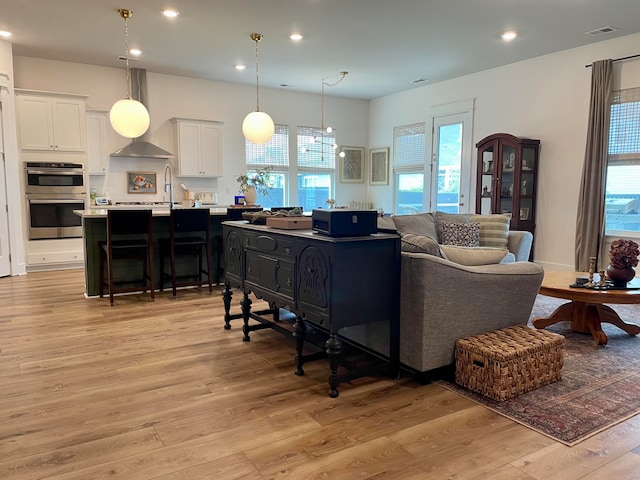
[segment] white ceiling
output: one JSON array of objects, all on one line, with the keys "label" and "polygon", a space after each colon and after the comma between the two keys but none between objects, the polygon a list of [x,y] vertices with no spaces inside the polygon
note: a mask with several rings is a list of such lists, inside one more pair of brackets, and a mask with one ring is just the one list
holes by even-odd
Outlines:
[{"label": "white ceiling", "polygon": [[[255,85],[255,45],[249,36],[254,31],[265,36],[259,46],[260,86],[320,93],[322,79],[333,83],[342,69],[351,72],[342,83],[325,91],[327,95],[370,99],[425,85],[411,82],[422,77],[431,84],[475,72],[554,52],[634,33],[640,32],[640,0],[178,0],[0,0],[0,30],[11,30],[14,55],[37,57],[115,67],[125,67],[116,57],[124,55],[124,21],[115,10],[125,8],[135,11],[129,22],[129,46],[141,48],[143,54],[133,66],[153,72]],[[509,45],[501,41],[500,34],[506,29],[516,29],[520,36]],[[176,7],[182,14],[170,21],[159,13],[165,7]],[[605,35],[589,36],[585,32],[609,26],[619,30]],[[295,45],[288,37],[294,31],[302,33],[305,39]],[[233,68],[236,63],[246,63],[247,69],[240,73]]]}]

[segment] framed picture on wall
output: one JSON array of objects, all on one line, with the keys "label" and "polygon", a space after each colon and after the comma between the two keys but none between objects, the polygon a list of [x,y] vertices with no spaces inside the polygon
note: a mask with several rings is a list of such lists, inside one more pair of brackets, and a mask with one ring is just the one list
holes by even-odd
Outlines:
[{"label": "framed picture on wall", "polygon": [[383,148],[375,148],[370,150],[370,166],[369,185],[389,185],[389,147],[385,147]]},{"label": "framed picture on wall", "polygon": [[340,161],[340,182],[345,183],[364,183],[365,161],[365,147],[358,147],[344,146],[339,149],[339,151],[345,153],[344,157],[339,157]]},{"label": "framed picture on wall", "polygon": [[156,172],[127,172],[127,193],[142,193],[153,194],[157,193],[156,178]]}]

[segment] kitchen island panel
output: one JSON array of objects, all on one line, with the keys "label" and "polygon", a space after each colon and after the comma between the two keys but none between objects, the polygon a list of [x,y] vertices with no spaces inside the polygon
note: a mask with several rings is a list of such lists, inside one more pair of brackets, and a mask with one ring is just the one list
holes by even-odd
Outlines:
[{"label": "kitchen island panel", "polygon": [[[107,209],[102,208],[73,212],[82,217],[85,270],[85,295],[88,297],[99,296],[99,291],[100,248],[98,242],[107,240],[107,230],[106,225]],[[218,209],[210,209],[212,266],[214,274],[214,283],[223,282],[221,265],[222,245],[222,222],[227,219],[226,209],[216,208]],[[161,239],[169,239],[169,208],[153,209],[153,231],[155,284],[157,289],[160,284],[160,255],[159,244]],[[136,278],[140,268],[134,261],[129,265],[125,264],[117,273],[124,276],[130,270],[132,278]],[[171,282],[165,280],[165,288],[170,288]],[[178,269],[186,266],[177,264]],[[182,261],[189,262],[189,258]]]}]

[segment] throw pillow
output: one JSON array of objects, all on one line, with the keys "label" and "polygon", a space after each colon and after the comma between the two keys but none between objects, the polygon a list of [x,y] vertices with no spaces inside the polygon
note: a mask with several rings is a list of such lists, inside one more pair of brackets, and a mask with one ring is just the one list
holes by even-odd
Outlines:
[{"label": "throw pillow", "polygon": [[411,234],[427,236],[437,240],[438,238],[436,230],[434,217],[432,213],[421,213],[423,214],[409,215],[393,215],[392,218],[399,234],[402,236],[411,233]]},{"label": "throw pillow", "polygon": [[480,225],[477,223],[448,223],[446,222],[441,225],[442,231],[442,245],[453,245],[467,247],[480,247]]},{"label": "throw pillow", "polygon": [[436,211],[434,216],[436,229],[437,237],[434,237],[442,244],[442,223],[461,223],[466,224],[470,223],[469,214],[451,214],[440,211]]},{"label": "throw pillow", "polygon": [[507,249],[508,247],[509,226],[510,222],[510,215],[506,214],[499,214],[477,215],[475,214],[470,216],[471,222],[480,223],[480,246],[493,247]]},{"label": "throw pillow", "polygon": [[401,237],[401,250],[406,252],[431,254],[435,256],[442,257],[438,243],[433,238],[426,236],[411,234],[407,234]]},{"label": "throw pillow", "polygon": [[493,264],[499,264],[506,257],[508,252],[504,249],[485,247],[464,247],[448,245],[441,245],[440,248],[444,258],[455,263],[467,266],[473,266]]}]

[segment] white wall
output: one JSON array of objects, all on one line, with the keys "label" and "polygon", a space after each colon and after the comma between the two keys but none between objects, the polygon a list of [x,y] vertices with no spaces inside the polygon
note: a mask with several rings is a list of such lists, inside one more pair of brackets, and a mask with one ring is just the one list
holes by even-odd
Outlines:
[{"label": "white wall", "polygon": [[[255,109],[255,86],[242,85],[166,75],[147,72],[148,94],[148,106],[151,118],[148,140],[172,152],[176,152],[173,128],[169,118],[179,117],[223,121],[223,177],[219,179],[182,179],[194,191],[218,191],[220,204],[231,203],[238,190],[235,177],[245,171],[244,140],[241,129],[243,117]],[[89,109],[108,110],[116,100],[126,95],[125,70],[16,56],[13,62],[17,88],[85,94],[89,96],[87,103]],[[290,158],[295,160],[295,138],[297,126],[319,126],[321,119],[321,95],[296,93],[282,89],[260,88],[260,108],[271,115],[275,123],[290,125]],[[339,144],[367,146],[368,101],[325,96],[325,124],[335,127]],[[124,172],[140,168],[145,171],[156,171],[160,180],[166,162],[161,160],[138,160],[130,163],[127,159],[111,159],[110,173],[104,178],[92,177],[99,193],[107,191],[113,197],[124,189]],[[336,196],[339,204],[346,204],[350,200],[366,200],[366,184],[338,184]],[[128,140],[115,135],[114,149],[127,144]],[[145,201],[155,199],[145,197]]]},{"label": "white wall", "polygon": [[[436,84],[422,87],[371,101],[369,117],[369,139],[377,145],[392,145],[393,127],[418,122],[430,123],[430,110],[434,106],[471,98],[475,98],[473,143],[492,133],[503,132],[541,140],[534,254],[535,261],[550,269],[574,270],[574,243],[577,206],[585,146],[591,75],[591,69],[584,66],[598,60],[639,54],[640,35],[632,35],[592,45],[548,55]],[[640,59],[615,64],[615,88],[640,87]],[[389,211],[393,210],[393,186],[387,188],[377,187],[369,189],[369,198]]]}]

